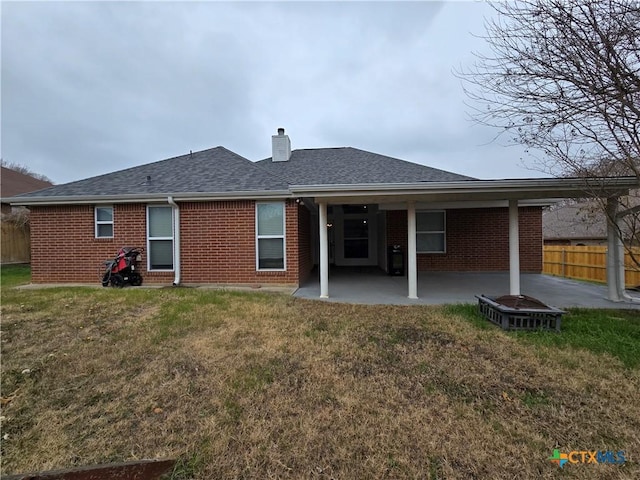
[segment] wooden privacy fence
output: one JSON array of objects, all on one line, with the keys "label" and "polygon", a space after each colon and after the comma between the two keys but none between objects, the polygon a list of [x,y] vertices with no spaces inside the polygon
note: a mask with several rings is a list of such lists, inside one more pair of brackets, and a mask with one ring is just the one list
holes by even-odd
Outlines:
[{"label": "wooden privacy fence", "polygon": [[22,224],[5,221],[1,221],[1,234],[0,243],[1,263],[30,263],[30,230],[28,224]]},{"label": "wooden privacy fence", "polygon": [[[603,246],[543,246],[543,273],[557,276],[606,283],[606,273],[607,247]],[[629,253],[625,251],[625,286],[630,287],[640,286],[640,267],[634,263]],[[640,262],[640,248],[634,248],[634,254]]]}]

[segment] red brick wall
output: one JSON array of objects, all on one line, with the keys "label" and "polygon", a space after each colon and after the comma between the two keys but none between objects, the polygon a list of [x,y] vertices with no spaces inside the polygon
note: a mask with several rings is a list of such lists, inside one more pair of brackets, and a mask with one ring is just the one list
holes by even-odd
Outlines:
[{"label": "red brick wall", "polygon": [[[69,282],[99,283],[104,269],[102,262],[115,256],[121,246],[134,246],[146,249],[146,206],[142,204],[114,205],[114,239],[95,238],[94,223],[94,205],[42,207],[31,207],[30,219],[31,229],[31,259],[32,281],[36,283]],[[146,255],[141,265],[146,282],[156,281],[170,283],[173,279],[173,273],[146,273]]]},{"label": "red brick wall", "polygon": [[300,204],[298,208],[298,227],[299,261],[299,275],[300,277],[299,284],[303,284],[307,279],[313,267],[313,261],[311,235],[311,215],[309,210],[304,205]]},{"label": "red brick wall", "polygon": [[406,263],[406,254],[408,246],[407,239],[407,210],[400,210],[398,211],[386,211],[387,239],[387,246],[394,245],[400,245],[405,253],[405,265]]},{"label": "red brick wall", "polygon": [[[508,233],[508,208],[484,208],[480,209],[462,209],[446,210],[446,254],[418,254],[418,271],[504,271],[509,269]],[[521,271],[538,273],[542,272],[542,211],[540,207],[520,207],[519,212],[520,261]],[[399,244],[404,248],[406,262],[407,240],[407,211],[387,211],[387,245]]]},{"label": "red brick wall", "polygon": [[[255,246],[255,202],[248,200],[213,202],[189,202],[180,204],[181,252],[181,282],[186,283],[266,283],[299,284],[299,268],[310,266],[298,259],[298,229],[305,221],[301,206],[290,200],[286,201],[286,272],[257,272]],[[37,283],[70,282],[98,283],[101,277],[103,261],[112,258],[121,246],[130,245],[146,248],[146,204],[114,204],[114,239],[96,239],[94,232],[94,209],[92,205],[80,206],[33,207],[31,213],[32,257],[32,282]],[[146,272],[146,253],[143,253],[142,272],[145,283],[171,284],[174,279],[174,272]],[[303,252],[309,249],[308,229],[302,247]]]},{"label": "red brick wall", "polygon": [[238,283],[242,284],[267,283],[298,284],[298,205],[292,201],[286,201],[286,271],[270,272],[256,272],[255,202],[251,200],[239,200],[235,201],[206,202],[190,202],[181,204],[181,247],[182,283]]}]

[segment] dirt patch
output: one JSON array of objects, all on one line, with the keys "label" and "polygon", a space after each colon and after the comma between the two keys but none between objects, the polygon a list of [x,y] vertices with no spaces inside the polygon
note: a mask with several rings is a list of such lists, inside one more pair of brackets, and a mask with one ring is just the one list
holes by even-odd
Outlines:
[{"label": "dirt patch", "polygon": [[539,300],[535,298],[529,296],[523,295],[504,295],[494,299],[495,302],[503,306],[515,309],[548,309],[548,306]]}]

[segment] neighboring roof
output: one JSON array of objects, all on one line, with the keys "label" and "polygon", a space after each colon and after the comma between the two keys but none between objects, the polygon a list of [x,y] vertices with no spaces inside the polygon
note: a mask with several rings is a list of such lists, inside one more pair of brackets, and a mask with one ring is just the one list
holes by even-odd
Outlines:
[{"label": "neighboring roof", "polygon": [[593,239],[602,239],[607,238],[607,228],[606,219],[604,213],[593,208],[587,203],[574,204],[564,205],[556,207],[544,212],[542,217],[543,229],[543,238],[546,240],[570,240]]},{"label": "neighboring roof", "polygon": [[0,169],[0,197],[5,198],[12,197],[21,194],[36,191],[49,187],[53,184],[47,181],[41,180],[29,175],[2,166]]},{"label": "neighboring roof", "polygon": [[19,198],[40,197],[88,197],[105,196],[109,197],[120,196],[165,196],[182,193],[201,193],[206,194],[243,192],[288,191],[288,184],[282,179],[266,172],[247,159],[223,147],[219,147],[192,153],[119,171],[53,187],[35,194],[20,195]]},{"label": "neighboring roof", "polygon": [[282,176],[292,185],[389,184],[428,182],[448,182],[466,180],[473,180],[473,178],[362,150],[350,147],[335,148],[301,149],[292,151],[290,160],[282,162],[273,162],[270,158],[255,162],[260,166],[265,168],[268,172]]},{"label": "neighboring roof", "polygon": [[[543,239],[548,240],[598,240],[607,238],[607,219],[601,203],[593,199],[587,199],[577,202],[567,202],[559,204],[544,212],[542,217],[543,229]],[[637,226],[640,219],[640,214],[636,212],[622,217],[619,223],[623,238],[627,239],[638,235]],[[640,205],[640,191],[633,189],[631,194],[620,198],[621,203],[619,211],[624,211]]]}]

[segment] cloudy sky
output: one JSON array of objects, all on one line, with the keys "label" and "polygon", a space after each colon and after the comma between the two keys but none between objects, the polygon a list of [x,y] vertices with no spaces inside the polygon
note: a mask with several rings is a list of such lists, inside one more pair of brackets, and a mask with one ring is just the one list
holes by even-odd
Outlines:
[{"label": "cloudy sky", "polygon": [[475,36],[484,32],[483,19],[492,13],[487,5],[475,2],[187,2],[5,2],[1,4],[2,39],[2,158],[47,176],[56,183],[63,183],[221,145],[253,161],[271,156],[271,135],[284,126],[295,148],[351,146],[480,178],[509,178],[542,176],[537,172],[523,168],[523,148],[505,146],[505,140],[492,141],[497,132],[470,122],[461,83],[451,72],[473,62],[472,52],[487,49]]}]

